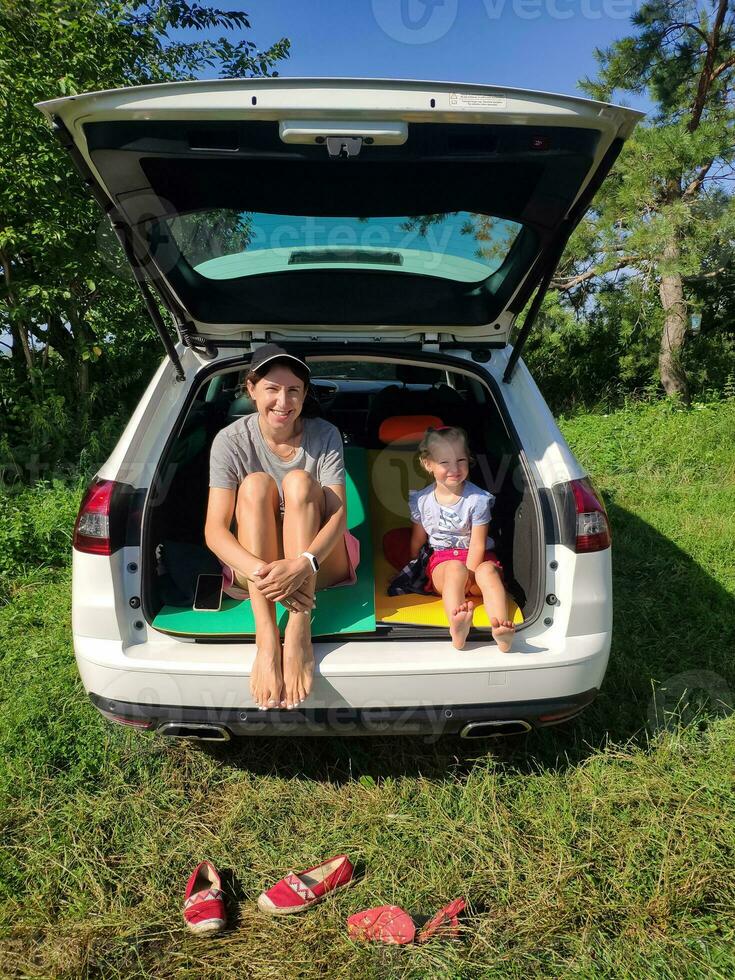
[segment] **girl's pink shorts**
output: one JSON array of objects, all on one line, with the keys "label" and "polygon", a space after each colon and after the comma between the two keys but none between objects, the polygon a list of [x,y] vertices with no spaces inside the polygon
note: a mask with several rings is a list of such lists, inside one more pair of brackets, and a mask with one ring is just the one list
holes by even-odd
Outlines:
[{"label": "girl's pink shorts", "polygon": [[[428,593],[439,594],[434,586],[432,575],[434,570],[439,564],[449,561],[459,561],[466,564],[468,553],[468,549],[443,549],[439,550],[434,550],[430,557],[427,565],[428,581],[424,591]],[[502,575],[503,570],[502,565],[493,551],[487,550],[484,555],[483,561],[489,561],[497,568]]]},{"label": "girl's pink shorts", "polygon": [[[360,541],[347,530],[344,537],[347,552],[349,568],[349,575],[345,580],[328,587],[332,588],[354,584],[357,580],[356,572],[360,562]],[[223,592],[231,598],[241,600],[249,600],[248,591],[234,584],[234,572],[230,566],[220,561],[223,574]]]}]

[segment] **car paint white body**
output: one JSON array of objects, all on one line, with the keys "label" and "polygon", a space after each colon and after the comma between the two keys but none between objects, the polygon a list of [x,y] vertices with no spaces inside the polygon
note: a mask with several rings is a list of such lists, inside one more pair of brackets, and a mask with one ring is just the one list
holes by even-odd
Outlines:
[{"label": "car paint white body", "polygon": [[[546,545],[544,594],[557,598],[518,633],[512,653],[502,655],[493,643],[471,642],[461,653],[452,648],[447,635],[425,640],[353,640],[315,643],[318,672],[308,706],[330,708],[426,705],[440,713],[443,705],[524,702],[565,696],[601,687],[612,639],[611,550],[578,555],[568,546]],[[616,137],[626,138],[642,115],[629,109],[570,97],[490,86],[418,81],[278,78],[186,82],[88,94],[42,103],[39,107],[50,120],[60,117],[92,172],[96,173],[82,130],[89,120],[278,120],[283,142],[311,141],[315,134],[372,134],[377,142],[400,143],[412,122],[488,123],[531,127],[561,125],[600,130],[597,164]],[[119,703],[253,710],[248,681],[256,648],[249,642],[206,643],[156,631],[129,602],[141,595],[141,555],[138,547],[125,547],[108,557],[73,552],[73,629],[75,654],[85,689],[103,698],[110,711]],[[276,327],[258,323],[228,324],[194,321],[194,331],[213,339],[243,339],[242,354],[270,333],[272,339],[320,339],[352,339],[438,345],[441,340],[491,341],[496,346],[489,367],[522,447],[532,480],[540,490],[584,476],[522,360],[508,383],[501,380],[513,348],[508,343],[515,317],[506,309],[490,324],[464,327],[376,326],[292,324]],[[149,488],[168,437],[200,369],[207,363],[196,352],[177,344],[186,381],[177,382],[171,361],[162,362],[99,477]],[[146,207],[144,198],[126,203],[129,214]],[[234,349],[220,350],[220,361],[238,355]]]},{"label": "car paint white body", "polygon": [[[546,546],[546,580],[543,594],[555,594],[557,602],[518,634],[512,653],[502,654],[493,643],[471,642],[461,653],[453,649],[446,634],[436,639],[315,642],[318,671],[309,708],[433,706],[516,702],[561,697],[600,687],[606,669],[611,640],[612,594],[610,550],[580,555],[562,545]],[[73,552],[73,627],[75,655],[85,688],[109,701],[140,704],[254,709],[248,683],[256,648],[252,642],[208,643],[165,634],[144,623],[139,610],[130,606],[130,600],[141,592],[140,549],[127,547],[108,557]],[[171,363],[164,360],[99,477],[148,488],[168,435],[202,360],[189,350],[180,350],[188,382],[176,383]],[[509,384],[500,381],[511,347],[494,353],[488,369],[496,378],[538,486],[547,487],[584,476],[522,360]]]}]

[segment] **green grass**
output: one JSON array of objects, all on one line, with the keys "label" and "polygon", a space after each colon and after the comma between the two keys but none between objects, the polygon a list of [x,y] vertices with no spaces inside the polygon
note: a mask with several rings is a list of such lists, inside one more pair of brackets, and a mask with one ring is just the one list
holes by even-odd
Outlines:
[{"label": "green grass", "polygon": [[[608,500],[614,533],[615,631],[610,668],[598,701],[571,725],[493,747],[451,740],[398,739],[252,740],[236,748],[207,751],[108,725],[90,706],[78,679],[69,638],[69,571],[51,550],[45,567],[0,579],[0,819],[0,975],[23,977],[381,977],[729,977],[735,973],[735,718],[716,702],[734,692],[735,573],[732,552],[735,499],[735,403],[678,411],[661,404],[565,420],[563,430]],[[344,918],[360,908],[393,901],[420,918],[461,893],[470,899],[461,939],[400,949],[354,945],[346,937]],[[262,887],[284,873],[345,850],[362,864],[366,876],[354,889],[291,921],[272,921],[257,911],[253,900]],[[233,929],[218,940],[190,938],[180,919],[180,894],[191,866],[205,854],[225,869]],[[41,498],[29,504],[29,533],[35,542]],[[13,530],[12,547],[22,554],[22,537]]]}]

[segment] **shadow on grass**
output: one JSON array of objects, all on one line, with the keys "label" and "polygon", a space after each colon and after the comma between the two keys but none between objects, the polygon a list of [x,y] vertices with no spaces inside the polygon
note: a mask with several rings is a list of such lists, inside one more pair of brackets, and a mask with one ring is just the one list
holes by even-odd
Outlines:
[{"label": "shadow on grass", "polygon": [[735,686],[732,653],[735,643],[735,599],[686,553],[636,515],[613,504],[608,508],[613,528],[614,628],[612,650],[607,674],[597,701],[573,722],[524,736],[467,742],[456,737],[383,736],[314,738],[259,738],[205,749],[209,754],[255,773],[277,773],[284,778],[299,777],[337,782],[360,778],[367,782],[388,776],[421,774],[430,778],[469,771],[480,760],[493,759],[499,767],[522,771],[563,769],[580,761],[607,743],[633,741],[642,744],[663,725],[700,718],[702,722],[732,710]]}]

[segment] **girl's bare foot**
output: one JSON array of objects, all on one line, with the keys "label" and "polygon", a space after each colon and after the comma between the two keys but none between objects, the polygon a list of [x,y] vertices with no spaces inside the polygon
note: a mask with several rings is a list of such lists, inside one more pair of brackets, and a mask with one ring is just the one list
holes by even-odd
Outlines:
[{"label": "girl's bare foot", "polygon": [[283,650],[283,687],[280,705],[288,709],[296,708],[310,693],[313,681],[314,667],[314,659],[311,635],[311,619],[310,612],[305,613],[291,613],[285,628]]},{"label": "girl's bare foot", "polygon": [[452,610],[450,618],[450,634],[453,646],[457,649],[463,649],[470,629],[472,625],[474,605],[472,601],[467,600],[461,603],[456,609]]},{"label": "girl's bare foot", "polygon": [[500,620],[495,617],[491,617],[492,634],[500,651],[505,653],[510,651],[515,630],[513,623],[509,619]]},{"label": "girl's bare foot", "polygon": [[260,639],[256,634],[256,654],[250,677],[250,689],[256,704],[262,710],[278,706],[283,684],[281,661],[281,650],[280,637],[276,634],[272,636],[264,636]]}]

